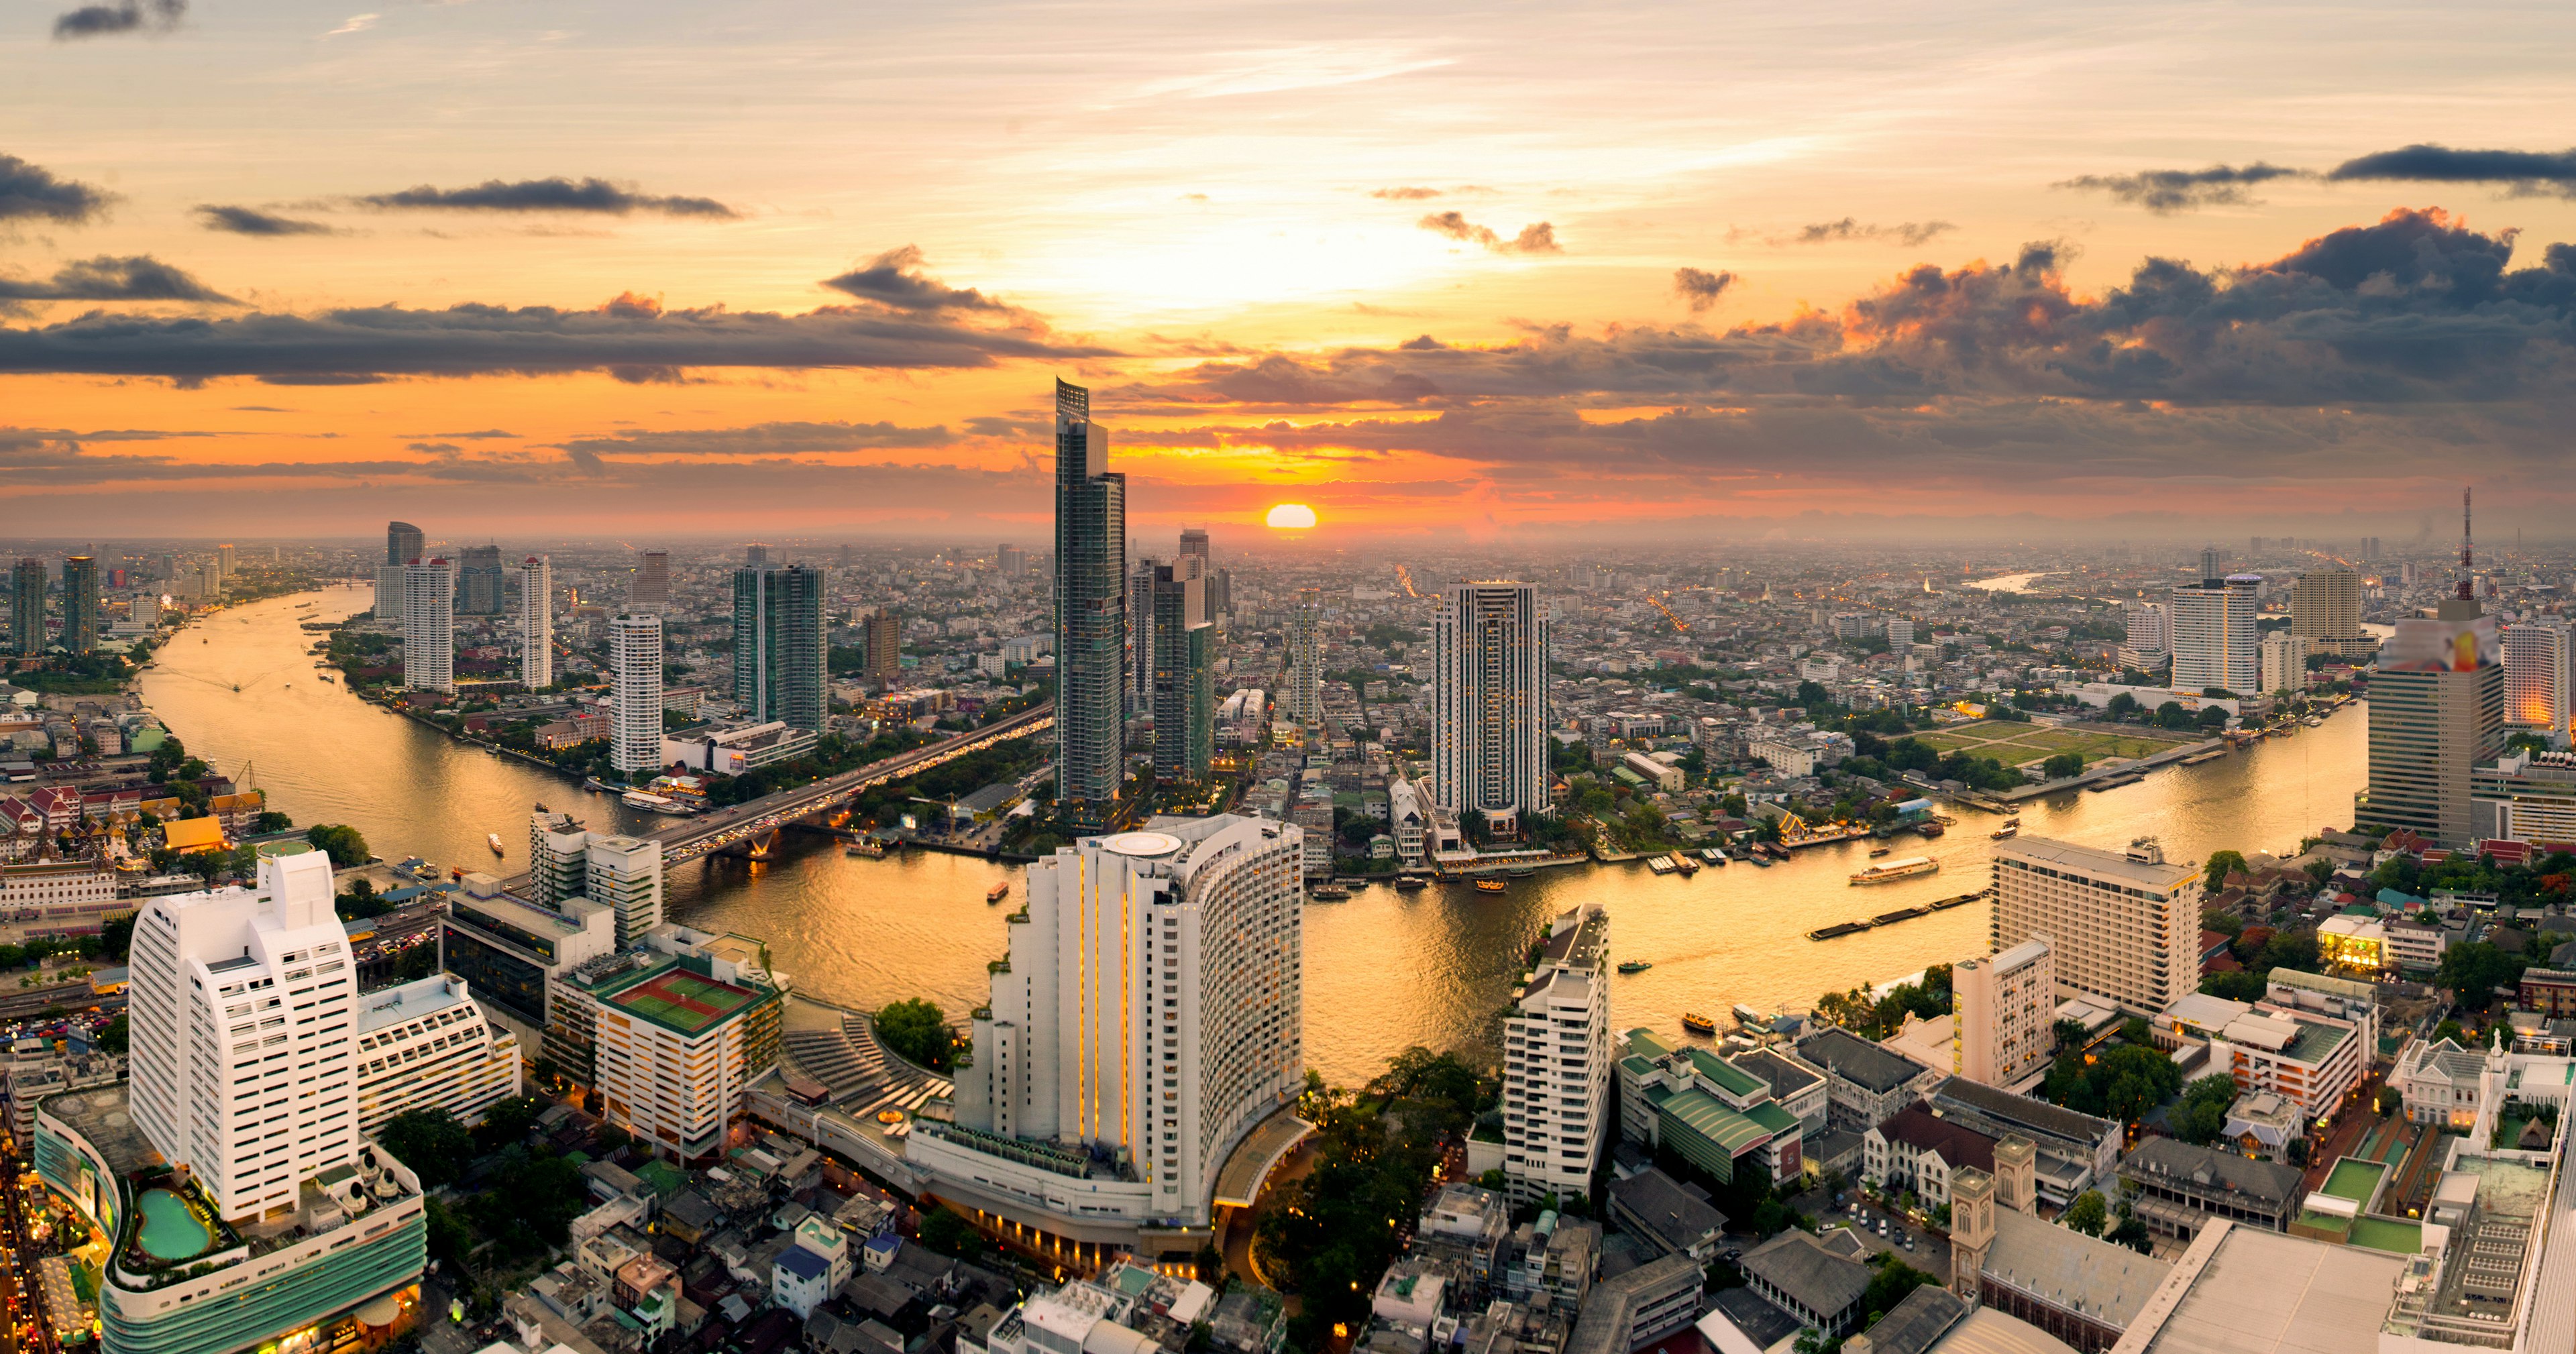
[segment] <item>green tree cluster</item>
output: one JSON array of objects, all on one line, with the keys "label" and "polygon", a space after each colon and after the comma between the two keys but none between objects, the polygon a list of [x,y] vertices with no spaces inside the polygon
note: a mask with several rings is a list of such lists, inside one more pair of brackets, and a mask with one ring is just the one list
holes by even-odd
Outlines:
[{"label": "green tree cluster", "polygon": [[306,840],[329,857],[335,869],[346,869],[366,864],[371,857],[368,845],[357,829],[348,825],[318,824],[307,829]]},{"label": "green tree cluster", "polygon": [[2174,1093],[2179,1087],[2181,1073],[2166,1054],[2148,1044],[2122,1041],[2100,1046],[2094,1052],[2069,1051],[2059,1054],[2043,1083],[2043,1096],[2053,1103],[2088,1114],[2131,1123]]},{"label": "green tree cluster", "polygon": [[2197,1145],[2207,1145],[2216,1140],[2224,1128],[2228,1111],[2237,1097],[2238,1089],[2231,1075],[2221,1073],[2197,1078],[2184,1088],[2180,1103],[2168,1116],[2168,1122],[2175,1136],[2185,1142]]},{"label": "green tree cluster", "polygon": [[1945,964],[1928,967],[1918,981],[1899,985],[1882,996],[1873,997],[1867,988],[1857,986],[1845,992],[1826,994],[1819,998],[1814,1012],[1819,1020],[1840,1026],[1866,1039],[1879,1040],[1893,1036],[1908,1017],[1927,1019],[1951,1013],[1953,967]]},{"label": "green tree cluster", "polygon": [[941,1007],[925,999],[917,998],[891,1003],[878,1011],[875,1021],[877,1037],[889,1049],[917,1065],[942,1073],[951,1070],[953,1037]]}]

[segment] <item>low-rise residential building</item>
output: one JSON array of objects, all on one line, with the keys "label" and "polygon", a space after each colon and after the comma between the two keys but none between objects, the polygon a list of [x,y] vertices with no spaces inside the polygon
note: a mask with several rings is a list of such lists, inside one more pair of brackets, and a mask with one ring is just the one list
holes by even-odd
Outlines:
[{"label": "low-rise residential building", "polygon": [[2441,927],[2392,916],[2383,922],[2389,965],[2402,974],[2429,975],[2438,970],[2442,954],[2450,944],[2450,933]]},{"label": "low-rise residential building", "polygon": [[98,934],[108,917],[135,910],[131,903],[119,901],[114,871],[106,860],[54,860],[0,865],[0,943],[19,943],[36,937]]},{"label": "low-rise residential building", "polygon": [[444,1110],[468,1125],[479,1121],[490,1106],[521,1093],[521,1054],[515,1034],[494,1028],[470,996],[466,980],[447,974],[436,975],[363,995],[357,1003],[355,1041],[359,1130],[370,1135],[395,1116],[414,1109]]},{"label": "low-rise residential building", "polygon": [[1704,1265],[1715,1255],[1728,1219],[1704,1197],[1658,1168],[1649,1168],[1609,1186],[1609,1216],[1621,1230],[1652,1245],[1659,1253],[1685,1255]]},{"label": "low-rise residential building", "polygon": [[2302,1172],[2296,1167],[2152,1135],[2121,1161],[2118,1180],[2132,1198],[2136,1215],[2156,1234],[2189,1242],[2215,1218],[2276,1232],[2286,1232],[2303,1199]]},{"label": "low-rise residential building", "polygon": [[1705,1283],[1704,1265],[1685,1254],[1668,1254],[1598,1282],[1583,1306],[1565,1347],[1565,1354],[1620,1354],[1689,1325],[1696,1314]]},{"label": "low-rise residential building", "polygon": [[2242,1092],[2271,1092],[2298,1106],[2306,1118],[2330,1117],[2359,1086],[2371,1058],[2368,1034],[2353,1022],[2285,1007],[2267,1000],[2233,1021],[2210,1041],[2209,1066],[2212,1072],[2232,1075]]},{"label": "low-rise residential building", "polygon": [[800,1221],[791,1233],[791,1243],[773,1260],[770,1278],[772,1299],[801,1319],[809,1317],[851,1277],[854,1268],[853,1248],[848,1237],[836,1226],[822,1217],[810,1216]]},{"label": "low-rise residential building", "polygon": [[2576,971],[2548,968],[2532,968],[2524,971],[2517,984],[2517,1007],[2553,1018],[2576,1015]]}]

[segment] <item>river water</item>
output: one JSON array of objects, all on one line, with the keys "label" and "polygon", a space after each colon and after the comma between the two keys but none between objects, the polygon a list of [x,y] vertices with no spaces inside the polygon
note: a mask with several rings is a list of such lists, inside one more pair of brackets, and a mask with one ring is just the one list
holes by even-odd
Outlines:
[{"label": "river water", "polygon": [[[1651,970],[1613,977],[1614,1020],[1677,1033],[1684,1010],[1723,1018],[1734,1004],[1803,1009],[1826,991],[1879,982],[1986,951],[1987,908],[1971,905],[1823,943],[1804,939],[1809,930],[1985,886],[1992,818],[1960,809],[1956,828],[1934,843],[1899,837],[1896,855],[1930,854],[1940,872],[1864,890],[1845,883],[1867,861],[1864,843],[1815,848],[1767,871],[1742,864],[1659,878],[1640,863],[1545,871],[1496,896],[1445,884],[1407,895],[1379,886],[1306,908],[1306,1019],[1309,1062],[1338,1083],[1362,1081],[1405,1045],[1483,1048],[1521,952],[1548,916],[1591,901],[1610,908],[1615,959],[1651,961]],[[648,832],[657,821],[537,768],[472,750],[315,680],[300,620],[344,615],[371,604],[369,590],[345,589],[219,611],[182,631],[142,680],[146,701],[195,753],[238,775],[246,762],[273,805],[303,824],[341,821],[358,827],[378,853],[494,869],[484,834],[498,831],[508,846],[502,874],[523,869],[527,815],[536,801],[582,814],[594,828]],[[766,864],[718,857],[676,868],[666,884],[670,916],[695,926],[762,937],[799,990],[860,1008],[925,995],[956,1016],[985,999],[986,962],[1005,951],[1005,911],[982,900],[995,882],[1019,886],[1019,870],[978,859],[918,852],[882,861],[850,858],[826,838],[789,833]],[[2175,861],[2200,861],[2217,848],[2286,852],[2319,827],[2346,826],[2365,770],[2366,711],[2351,707],[2315,728],[2197,767],[2157,771],[2140,784],[2023,805],[2023,832],[2111,848],[2155,834]]]}]

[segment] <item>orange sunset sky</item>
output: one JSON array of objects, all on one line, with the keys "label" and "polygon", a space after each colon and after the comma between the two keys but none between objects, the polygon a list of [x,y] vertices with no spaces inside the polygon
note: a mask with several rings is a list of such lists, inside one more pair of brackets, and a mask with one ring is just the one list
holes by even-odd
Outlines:
[{"label": "orange sunset sky", "polygon": [[2485,524],[2563,535],[2576,415],[2576,21],[2568,5],[1958,5],[878,4],[349,0],[21,0],[0,25],[0,509],[18,535],[354,535],[398,515],[445,532],[1043,534],[1049,378],[1091,384],[1140,526],[1253,524],[1282,498],[1314,504],[1329,528],[1674,534],[1775,528],[1938,534],[2034,524],[2188,534],[2241,521],[2301,530],[2329,516],[2402,536],[2474,477]]}]

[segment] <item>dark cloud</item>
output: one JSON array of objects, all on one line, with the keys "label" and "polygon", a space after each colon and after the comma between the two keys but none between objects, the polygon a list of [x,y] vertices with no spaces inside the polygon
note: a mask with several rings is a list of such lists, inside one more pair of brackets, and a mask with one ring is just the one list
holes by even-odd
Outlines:
[{"label": "dark cloud", "polygon": [[1903,222],[1892,225],[1864,224],[1851,216],[1836,221],[1808,224],[1784,240],[1788,243],[1809,244],[1854,241],[1893,241],[1909,247],[1919,247],[1942,233],[1957,229],[1954,223],[1938,220],[1919,222]]},{"label": "dark cloud", "polygon": [[64,301],[181,301],[205,303],[229,303],[231,299],[209,288],[188,273],[147,256],[102,256],[63,265],[47,280],[0,276],[0,314],[26,312],[26,303]]},{"label": "dark cloud", "polygon": [[2501,183],[2523,192],[2552,192],[2576,198],[2576,149],[2557,152],[2456,149],[2425,143],[2359,157],[2342,163],[2326,174],[2331,181],[2382,180],[2464,183]]},{"label": "dark cloud", "polygon": [[1441,189],[1418,186],[1398,186],[1379,189],[1369,195],[1375,199],[1395,201],[1411,201],[1431,199],[1441,196]]},{"label": "dark cloud", "polygon": [[887,422],[866,423],[783,421],[734,428],[657,431],[629,431],[571,440],[557,445],[577,457],[647,456],[658,457],[689,456],[767,457],[886,448],[924,448],[950,445],[956,440],[945,426],[910,427]]},{"label": "dark cloud", "polygon": [[15,156],[0,153],[0,222],[41,218],[68,225],[86,223],[104,214],[110,195],[87,184],[56,177],[47,170]]},{"label": "dark cloud", "polygon": [[1686,266],[1675,269],[1673,277],[1673,290],[1684,299],[1693,313],[1704,312],[1716,303],[1728,288],[1739,279],[1730,271],[1714,272]]},{"label": "dark cloud", "polygon": [[2140,206],[2161,215],[2213,205],[2239,205],[2252,203],[2251,187],[2274,180],[2313,177],[2309,171],[2257,162],[2241,168],[2218,164],[2202,170],[2157,170],[2110,176],[2089,175],[2056,183],[2055,187],[2105,191],[2115,200]]},{"label": "dark cloud", "polygon": [[1544,221],[1524,226],[1517,236],[1506,240],[1490,228],[1470,222],[1459,212],[1453,210],[1426,215],[1417,222],[1417,226],[1463,242],[1473,243],[1493,252],[1509,254],[1558,253],[1562,252],[1554,237],[1552,225]]},{"label": "dark cloud", "polygon": [[306,235],[327,235],[341,233],[335,228],[323,223],[281,216],[238,205],[201,204],[192,210],[200,225],[206,229],[248,236],[271,237]]},{"label": "dark cloud", "polygon": [[683,217],[734,218],[739,215],[732,207],[708,197],[650,195],[594,177],[575,180],[559,176],[510,182],[494,179],[472,187],[445,190],[426,184],[397,192],[362,196],[355,199],[361,205],[383,209],[423,209],[508,212],[568,212],[625,215],[640,211]]},{"label": "dark cloud", "polygon": [[335,309],[311,315],[261,312],[214,320],[91,314],[51,325],[0,329],[0,371],[160,376],[186,382],[241,375],[288,386],[361,383],[397,376],[456,376],[606,371],[628,380],[694,368],[811,368],[942,369],[986,366],[1016,357],[1062,361],[1114,355],[1110,349],[1050,341],[1022,330],[978,329],[938,319],[851,307],[827,307],[799,315],[714,308],[665,311],[652,300],[627,294],[593,311],[463,304],[436,311],[386,306]]},{"label": "dark cloud", "polygon": [[925,313],[953,310],[1010,312],[1013,308],[976,290],[952,288],[919,272],[923,254],[916,246],[908,245],[881,253],[865,265],[824,281],[821,285],[898,310]]},{"label": "dark cloud", "polygon": [[147,30],[167,31],[176,27],[186,13],[187,0],[121,0],[121,3],[87,5],[62,13],[55,19],[52,31],[56,42]]}]

